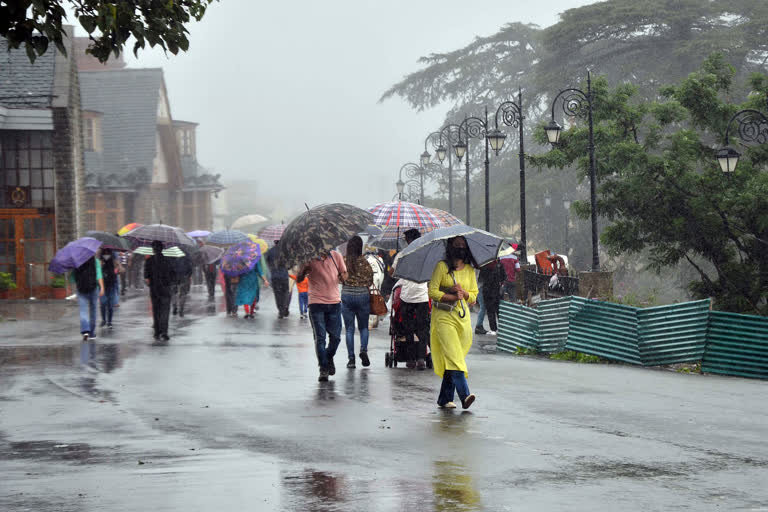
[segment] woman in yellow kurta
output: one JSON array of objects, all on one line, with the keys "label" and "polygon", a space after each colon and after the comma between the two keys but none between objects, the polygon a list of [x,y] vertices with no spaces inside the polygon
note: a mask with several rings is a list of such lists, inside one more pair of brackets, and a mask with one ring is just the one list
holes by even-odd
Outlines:
[{"label": "woman in yellow kurta", "polygon": [[[457,392],[465,410],[475,401],[475,395],[470,394],[466,378],[468,373],[465,358],[472,344],[472,330],[469,306],[475,303],[478,291],[474,268],[471,264],[472,257],[464,237],[455,237],[447,241],[445,261],[439,262],[433,272],[429,285],[429,296],[433,302],[430,334],[432,359],[435,373],[443,379],[440,393],[437,402],[441,408],[455,408],[454,395]],[[450,305],[455,305],[451,311],[446,310]]]}]

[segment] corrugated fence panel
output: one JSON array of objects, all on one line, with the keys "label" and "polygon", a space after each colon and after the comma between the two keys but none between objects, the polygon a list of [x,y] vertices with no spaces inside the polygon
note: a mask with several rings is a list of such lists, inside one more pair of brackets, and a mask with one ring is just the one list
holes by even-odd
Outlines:
[{"label": "corrugated fence panel", "polygon": [[519,348],[539,349],[537,341],[539,326],[539,310],[505,301],[501,301],[499,317],[498,321],[499,327],[497,335],[497,348],[503,351],[514,352]]},{"label": "corrugated fence panel", "polygon": [[722,312],[710,312],[709,319],[708,339],[702,362],[702,368],[703,372],[758,378],[768,378],[768,318],[756,316]]},{"label": "corrugated fence panel", "polygon": [[569,327],[569,322],[571,303],[571,297],[559,298],[540,302],[538,306],[539,316],[538,346],[540,352],[549,353],[561,352],[564,348],[568,337]]},{"label": "corrugated fence panel", "polygon": [[639,342],[639,348],[641,359],[644,365],[660,365],[699,361],[703,358],[705,348],[710,305],[709,299],[691,302],[641,309],[637,310]]},{"label": "corrugated fence panel", "polygon": [[565,349],[576,351],[634,364],[642,364],[639,351],[638,340],[636,308],[616,304],[594,301],[573,296],[571,305],[575,305],[570,312],[570,327]]}]

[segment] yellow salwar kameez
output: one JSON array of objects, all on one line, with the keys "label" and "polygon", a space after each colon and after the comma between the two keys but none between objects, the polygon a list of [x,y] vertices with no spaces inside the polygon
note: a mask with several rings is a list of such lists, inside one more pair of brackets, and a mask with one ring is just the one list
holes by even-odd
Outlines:
[{"label": "yellow salwar kameez", "polygon": [[[432,310],[430,335],[431,343],[431,352],[434,371],[438,376],[443,377],[445,370],[452,370],[461,371],[468,375],[465,358],[472,344],[472,330],[471,317],[468,304],[472,304],[477,300],[478,288],[474,268],[467,264],[460,270],[454,271],[455,280],[469,295],[469,299],[463,302],[464,318],[460,317],[462,306],[457,303],[453,311],[445,311],[433,306]],[[445,261],[440,261],[435,268],[428,286],[429,296],[433,301],[439,301],[445,293],[440,288],[449,288],[455,285]]]}]

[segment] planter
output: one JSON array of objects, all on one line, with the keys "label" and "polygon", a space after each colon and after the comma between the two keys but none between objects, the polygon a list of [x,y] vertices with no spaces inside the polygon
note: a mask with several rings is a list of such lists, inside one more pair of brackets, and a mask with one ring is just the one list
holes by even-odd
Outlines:
[{"label": "planter", "polygon": [[0,299],[8,299],[10,294],[9,290],[0,290]]},{"label": "planter", "polygon": [[51,298],[56,299],[65,299],[67,296],[67,289],[65,288],[52,288],[51,294]]}]

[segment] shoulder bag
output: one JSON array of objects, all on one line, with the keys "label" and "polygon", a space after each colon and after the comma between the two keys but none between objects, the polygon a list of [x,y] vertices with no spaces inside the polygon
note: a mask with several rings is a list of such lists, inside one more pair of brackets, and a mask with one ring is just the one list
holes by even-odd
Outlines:
[{"label": "shoulder bag", "polygon": [[379,290],[373,286],[369,287],[370,311],[370,315],[383,316],[387,315],[388,311],[384,297],[380,294]]}]

